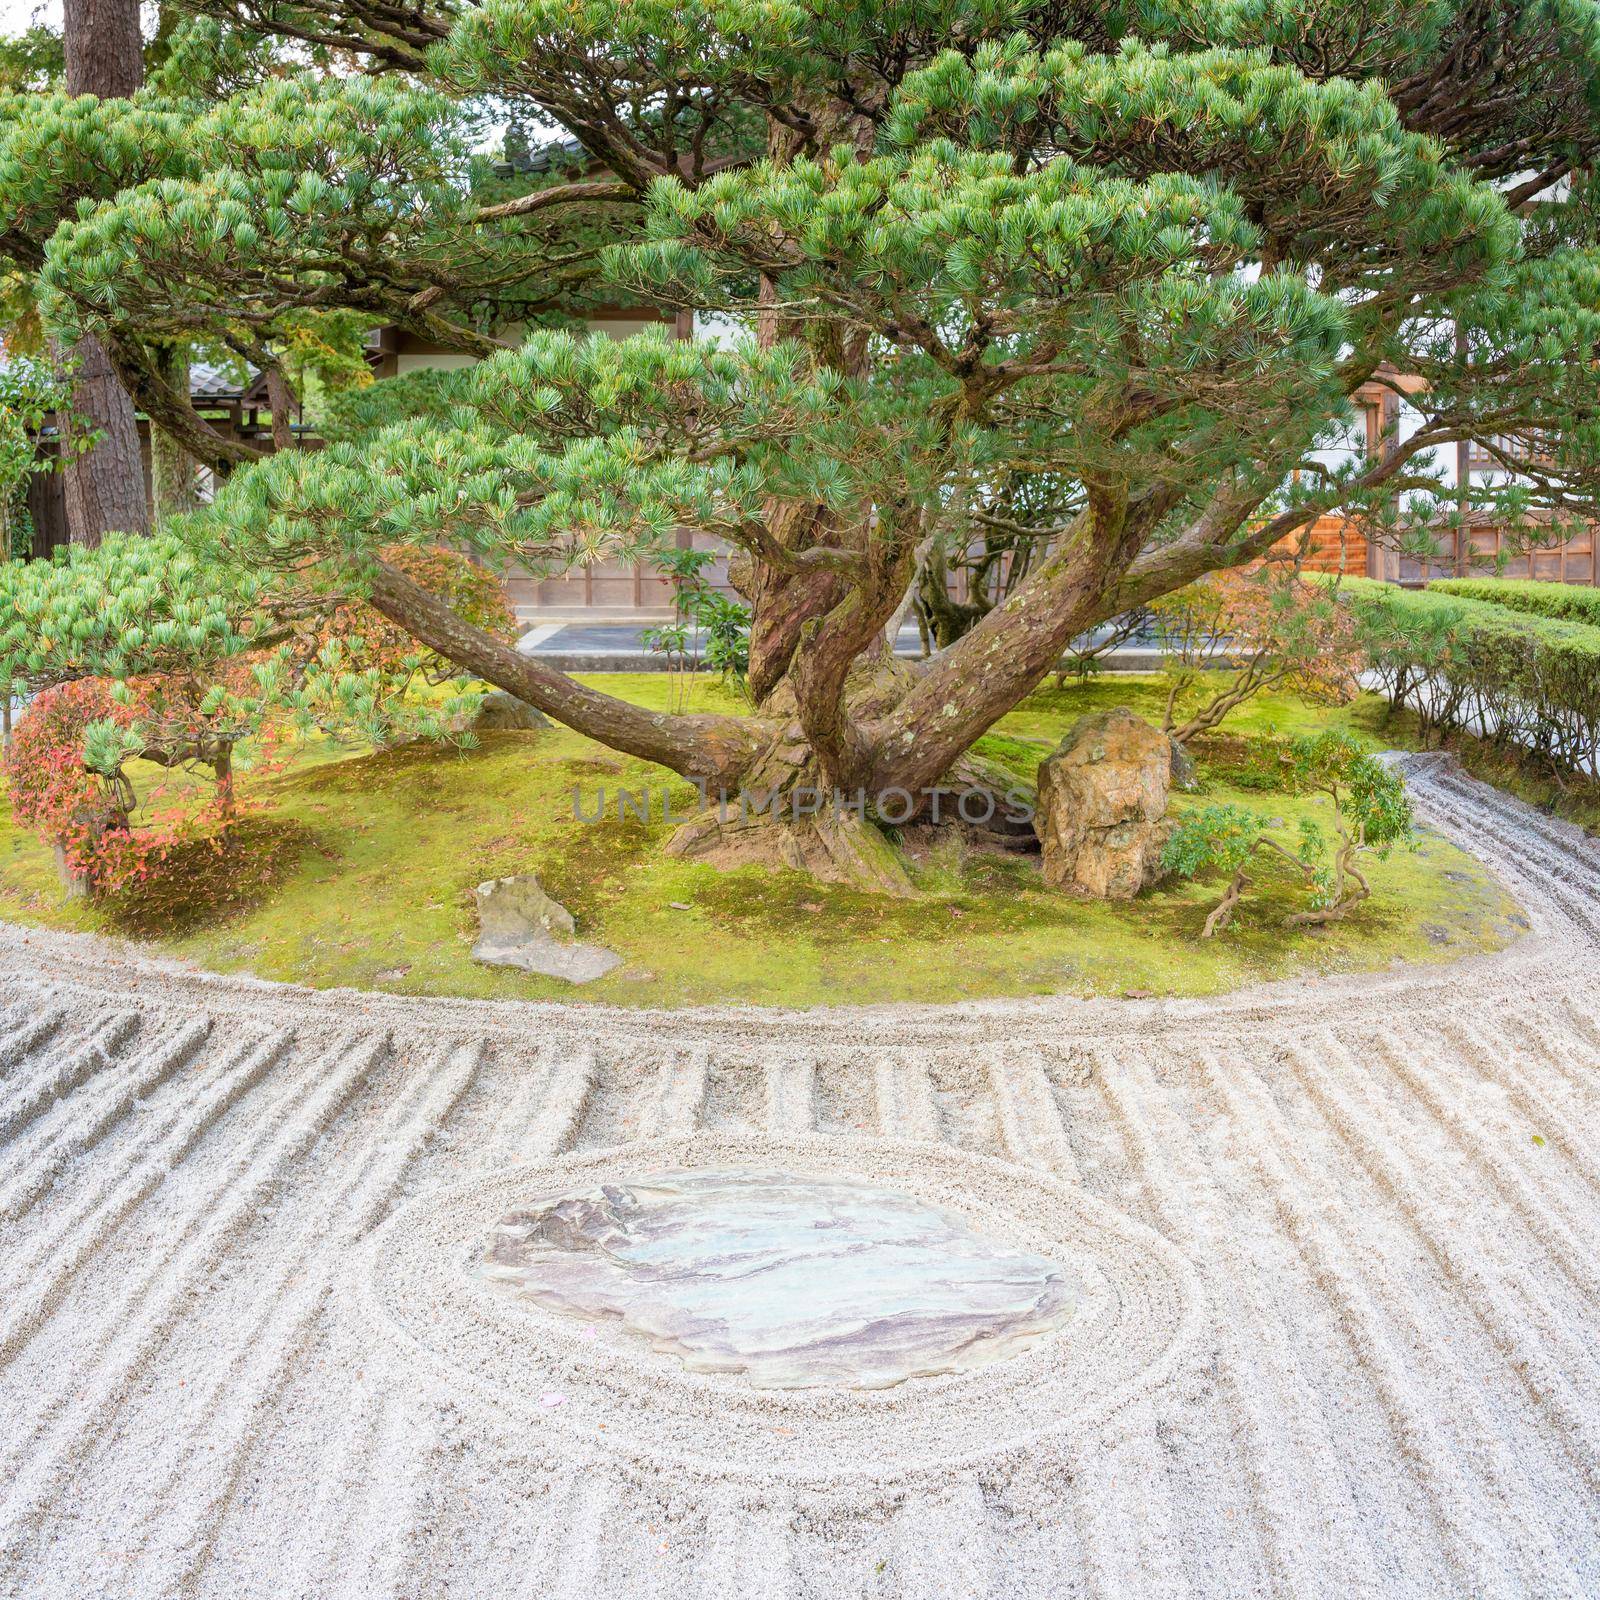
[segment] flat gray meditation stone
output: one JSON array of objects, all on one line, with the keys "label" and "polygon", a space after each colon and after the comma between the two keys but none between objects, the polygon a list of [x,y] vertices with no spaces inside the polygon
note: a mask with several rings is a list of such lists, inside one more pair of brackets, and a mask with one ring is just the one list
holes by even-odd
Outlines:
[{"label": "flat gray meditation stone", "polygon": [[620,964],[623,958],[609,949],[575,940],[576,924],[567,908],[547,895],[534,874],[523,874],[484,882],[474,891],[481,933],[471,952],[474,960],[484,964],[506,966],[582,984],[600,978]]},{"label": "flat gray meditation stone", "polygon": [[745,1373],[757,1388],[886,1387],[913,1377],[966,1370],[1015,1354],[1065,1322],[1073,1310],[1077,1288],[1060,1265],[985,1237],[952,1213],[906,1194],[854,1181],[761,1170],[669,1171],[585,1188],[504,1217],[494,1231],[479,1269],[482,1275],[543,1306],[590,1318],[614,1317],[693,1371]]}]

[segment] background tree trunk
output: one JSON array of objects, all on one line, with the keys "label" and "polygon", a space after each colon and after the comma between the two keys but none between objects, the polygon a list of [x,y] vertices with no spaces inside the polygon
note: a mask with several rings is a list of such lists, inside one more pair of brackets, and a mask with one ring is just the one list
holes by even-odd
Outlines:
[{"label": "background tree trunk", "polygon": [[267,387],[274,447],[278,452],[295,448],[293,425],[297,408],[294,394],[280,367],[273,365],[266,368]]},{"label": "background tree trunk", "polygon": [[[196,477],[197,463],[182,445],[152,420],[150,432],[152,495],[156,516],[171,515],[194,509],[199,504]],[[175,388],[187,394],[189,382],[188,349],[182,345],[172,345],[162,352],[162,375]]]},{"label": "background tree trunk", "polygon": [[[75,365],[70,416],[61,428],[67,456],[63,467],[63,487],[69,536],[73,543],[96,548],[107,532],[148,532],[149,520],[143,465],[133,404],[112,369],[101,341],[87,335],[66,353],[66,361]],[[75,439],[98,433],[97,441],[84,452],[72,449]]]},{"label": "background tree trunk", "polygon": [[[134,407],[99,341],[91,336],[80,340],[70,353],[76,367],[72,397],[76,421],[68,426],[95,431],[101,436],[89,451],[71,456],[64,468],[64,488],[69,533],[73,542],[93,547],[110,531],[148,532],[149,517]],[[93,94],[103,98],[124,98],[136,92],[144,77],[138,0],[64,0],[65,83],[68,94]]]},{"label": "background tree trunk", "polygon": [[125,98],[131,96],[143,83],[143,49],[138,0],[65,0],[63,13],[66,92],[72,95],[94,94],[102,98]]}]

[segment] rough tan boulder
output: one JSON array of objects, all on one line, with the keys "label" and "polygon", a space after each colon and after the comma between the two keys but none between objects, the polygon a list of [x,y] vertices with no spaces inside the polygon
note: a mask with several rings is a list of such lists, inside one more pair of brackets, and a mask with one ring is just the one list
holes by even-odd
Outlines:
[{"label": "rough tan boulder", "polygon": [[1041,840],[1045,882],[1094,898],[1130,899],[1161,877],[1160,855],[1173,826],[1165,817],[1172,778],[1172,756],[1167,736],[1123,707],[1079,719],[1040,766],[1035,826]]}]

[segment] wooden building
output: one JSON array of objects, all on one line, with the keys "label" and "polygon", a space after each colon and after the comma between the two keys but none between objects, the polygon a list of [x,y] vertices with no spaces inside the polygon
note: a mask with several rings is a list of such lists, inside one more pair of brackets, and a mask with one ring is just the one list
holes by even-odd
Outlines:
[{"label": "wooden building", "polygon": [[[1404,554],[1369,540],[1359,523],[1342,517],[1321,517],[1309,531],[1310,549],[1306,565],[1312,570],[1366,576],[1417,587],[1434,578],[1486,574],[1600,586],[1600,544],[1591,525],[1567,540],[1544,542],[1500,559],[1508,542],[1505,529],[1484,513],[1471,513],[1463,496],[1463,529],[1436,527],[1433,538],[1439,553],[1430,559]],[[1421,385],[1390,370],[1383,381],[1368,383],[1355,393],[1360,422],[1359,454],[1380,457],[1406,429],[1406,393],[1415,393]],[[1503,460],[1477,445],[1461,444],[1444,463],[1446,481],[1459,488],[1471,481],[1509,477]]]}]

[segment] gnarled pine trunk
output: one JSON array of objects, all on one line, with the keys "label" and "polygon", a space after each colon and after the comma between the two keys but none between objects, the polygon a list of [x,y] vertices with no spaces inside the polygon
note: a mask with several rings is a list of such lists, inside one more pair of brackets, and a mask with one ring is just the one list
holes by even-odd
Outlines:
[{"label": "gnarled pine trunk", "polygon": [[[951,650],[927,663],[896,660],[881,632],[901,597],[916,543],[914,527],[903,540],[882,542],[891,559],[863,557],[863,571],[834,583],[783,584],[758,568],[754,631],[775,642],[764,691],[751,717],[660,714],[587,687],[466,623],[443,602],[385,563],[372,564],[368,599],[377,610],[444,657],[602,744],[653,761],[697,782],[706,803],[671,839],[671,853],[724,866],[787,867],[876,892],[909,894],[911,885],[892,833],[940,814],[936,796],[975,790],[995,801],[975,808],[1006,845],[1017,838],[1015,785],[970,754],[975,741],[1049,674],[1069,638],[1097,622],[1108,593],[1106,554],[1085,531]],[[952,825],[958,812],[951,802],[941,816]]]}]

